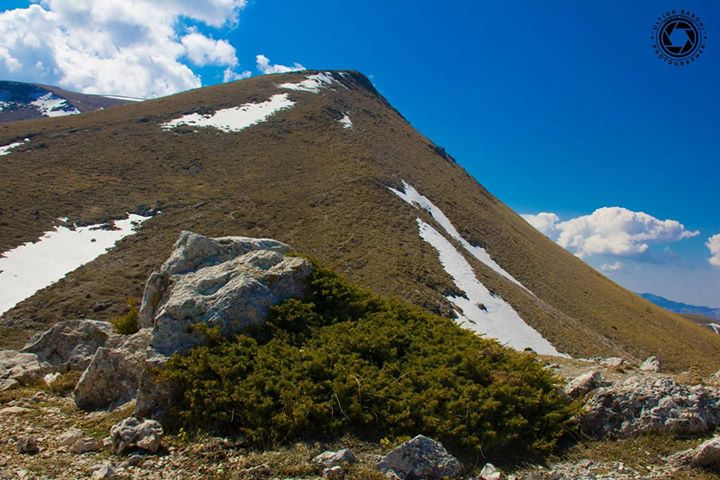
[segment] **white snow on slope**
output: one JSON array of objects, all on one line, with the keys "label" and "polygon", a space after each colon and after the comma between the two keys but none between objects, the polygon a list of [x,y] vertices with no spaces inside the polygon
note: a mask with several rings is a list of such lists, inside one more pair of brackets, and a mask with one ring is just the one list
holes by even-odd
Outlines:
[{"label": "white snow on slope", "polygon": [[115,230],[98,229],[98,226],[79,227],[74,230],[60,226],[42,236],[37,242],[24,244],[12,250],[5,252],[0,257],[0,316],[20,302],[30,297],[40,290],[58,281],[68,273],[93,260],[104,253],[121,239],[134,233],[140,224],[151,217],[130,214],[127,219],[114,221]]},{"label": "white snow on slope", "polygon": [[50,92],[29,103],[33,106],[45,116],[50,117],[65,116],[82,113],[64,99],[56,96]]},{"label": "white snow on slope", "polygon": [[521,287],[529,292],[531,291],[493,260],[485,249],[481,247],[472,245],[461,236],[454,226],[443,212],[427,198],[422,195],[404,180],[402,180],[404,192],[391,188],[390,190],[410,205],[418,207],[428,212],[433,218],[450,236],[461,244],[464,249],[478,260],[499,274]]},{"label": "white snow on slope", "polygon": [[339,120],[339,122],[345,129],[354,127],[348,113],[345,113],[343,117]]},{"label": "white snow on slope", "polygon": [[12,153],[12,149],[22,145],[24,143],[22,142],[15,142],[8,145],[2,146],[0,146],[0,156],[8,155],[8,154]]},{"label": "white snow on slope", "polygon": [[439,259],[446,272],[452,277],[456,287],[464,292],[467,298],[458,296],[450,296],[446,298],[460,310],[459,325],[475,332],[495,339],[517,350],[523,350],[529,347],[539,354],[552,355],[561,355],[553,346],[535,330],[527,324],[509,304],[499,297],[494,295],[477,279],[471,266],[462,254],[446,238],[430,225],[418,218],[417,220],[420,236],[438,252]]},{"label": "white snow on slope", "polygon": [[307,75],[304,81],[297,83],[285,83],[277,85],[278,88],[300,91],[304,91],[313,93],[317,93],[324,88],[331,86],[335,82],[337,82],[331,73],[321,73],[317,74]]},{"label": "white snow on slope", "polygon": [[115,95],[102,95],[103,97],[108,98],[120,100],[125,100],[131,102],[141,102],[145,100],[142,98],[131,97]]},{"label": "white snow on slope", "polygon": [[193,113],[168,122],[161,125],[164,130],[169,130],[182,125],[187,125],[199,127],[212,127],[227,132],[238,132],[248,127],[262,122],[279,111],[292,107],[296,103],[288,99],[288,94],[275,94],[268,101],[259,103],[249,103],[236,107],[218,110],[212,114],[208,115]]}]

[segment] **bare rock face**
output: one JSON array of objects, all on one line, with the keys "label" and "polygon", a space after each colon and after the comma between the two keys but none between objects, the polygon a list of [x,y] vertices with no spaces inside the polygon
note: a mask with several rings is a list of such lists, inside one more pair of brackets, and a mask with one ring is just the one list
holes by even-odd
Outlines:
[{"label": "bare rock face", "polygon": [[447,478],[457,478],[461,475],[463,468],[460,462],[446,451],[444,447],[439,442],[419,434],[411,440],[395,448],[378,463],[378,469],[384,472],[396,475],[401,478],[410,479],[440,480]]},{"label": "bare rock face", "polygon": [[40,361],[56,367],[64,367],[81,369],[87,367],[98,348],[117,342],[121,337],[113,332],[111,323],[84,319],[77,319],[58,323],[48,330],[32,338],[21,351],[25,353],[35,353]]},{"label": "bare rock face", "polygon": [[219,327],[223,335],[231,337],[250,326],[263,324],[271,306],[293,297],[302,297],[306,292],[306,279],[312,272],[312,265],[305,259],[285,256],[291,247],[274,240],[237,237],[210,238],[189,232],[183,232],[178,240],[170,257],[158,272],[153,273],[147,284],[140,311],[141,326],[153,328],[152,349],[166,356],[202,344],[205,336],[191,328],[195,324],[203,324],[212,327]]},{"label": "bare rock face", "polygon": [[653,379],[649,378],[631,377],[623,383],[615,384],[609,387],[599,389],[585,404],[586,413],[580,419],[585,431],[596,437],[626,437],[649,433],[697,434],[708,432],[720,424],[720,391],[716,388],[710,388],[702,385],[690,386],[680,384],[670,378]]},{"label": "bare rock face", "polygon": [[130,417],[114,425],[111,429],[110,434],[113,452],[117,454],[121,454],[134,449],[139,449],[151,452],[157,452],[160,447],[163,434],[162,426],[156,421],[152,420],[140,420],[134,417]]}]

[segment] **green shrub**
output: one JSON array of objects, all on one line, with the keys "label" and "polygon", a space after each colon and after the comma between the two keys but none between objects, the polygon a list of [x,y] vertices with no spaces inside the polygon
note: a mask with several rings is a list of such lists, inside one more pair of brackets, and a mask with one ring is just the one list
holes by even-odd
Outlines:
[{"label": "green shrub", "polygon": [[138,321],[139,317],[138,300],[135,298],[128,298],[128,311],[124,314],[114,318],[111,322],[115,331],[120,334],[125,335],[131,335],[139,331],[139,326]]},{"label": "green shrub", "polygon": [[425,312],[397,301],[387,300],[358,289],[327,270],[317,269],[311,281],[312,293],[308,301],[290,300],[273,308],[265,327],[228,341],[209,331],[210,345],[196,348],[186,354],[173,356],[159,376],[165,381],[175,383],[182,393],[176,413],[184,427],[243,434],[250,443],[261,446],[350,432],[378,439],[423,433],[441,441],[450,447],[478,454],[501,453],[509,454],[546,453],[555,446],[575,408],[561,395],[557,378],[540,366],[530,354],[516,352],[457,327],[452,321]]}]

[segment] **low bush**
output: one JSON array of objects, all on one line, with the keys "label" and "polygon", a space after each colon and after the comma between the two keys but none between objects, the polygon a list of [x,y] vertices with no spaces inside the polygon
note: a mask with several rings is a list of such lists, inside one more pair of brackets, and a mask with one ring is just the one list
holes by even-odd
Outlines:
[{"label": "low bush", "polygon": [[127,302],[128,306],[128,311],[122,315],[114,318],[111,322],[116,333],[123,335],[131,335],[139,331],[139,325],[138,321],[139,317],[138,299],[134,298],[129,298]]},{"label": "low bush", "polygon": [[516,352],[457,327],[451,320],[432,315],[401,302],[385,299],[362,290],[323,268],[317,268],[311,280],[312,293],[306,301],[289,300],[273,308],[265,327],[227,341],[216,332],[207,329],[209,344],[172,358],[160,375],[163,381],[174,382],[182,394],[175,413],[185,427],[243,434],[251,444],[264,447],[295,440],[336,436],[348,432],[377,439],[422,433],[442,441],[450,448],[481,454],[499,453],[510,454],[545,453],[553,448],[576,408],[560,394],[558,379],[546,370],[529,354]]}]

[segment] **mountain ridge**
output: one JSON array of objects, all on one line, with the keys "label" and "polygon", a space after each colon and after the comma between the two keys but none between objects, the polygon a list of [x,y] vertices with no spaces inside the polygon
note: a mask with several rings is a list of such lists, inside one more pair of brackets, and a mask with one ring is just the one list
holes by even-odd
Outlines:
[{"label": "mountain ridge", "polygon": [[[127,296],[139,296],[145,279],[171,247],[180,230],[193,230],[209,236],[235,235],[276,238],[324,262],[372,290],[399,297],[444,316],[459,317],[463,298],[470,299],[439,259],[439,251],[421,237],[420,220],[437,231],[468,265],[477,284],[512,307],[521,319],[561,351],[575,356],[616,355],[637,359],[658,354],[672,368],[700,367],[708,370],[720,364],[720,340],[694,323],[658,308],[607,279],[536,231],[468,174],[449,154],[418,132],[358,71],[309,71],[247,79],[77,116],[0,125],[0,146],[28,137],[31,141],[0,160],[1,181],[0,252],[34,240],[57,224],[57,217],[70,217],[71,221],[99,223],[150,207],[162,212],[143,224],[138,233],[119,242],[116,248],[10,310],[2,319],[2,326],[30,332],[73,314],[103,320],[121,312]],[[160,126],[183,117],[206,120],[222,110],[245,114],[274,95],[284,95],[293,105],[235,133],[185,124],[164,131]],[[434,204],[455,227],[459,236],[453,237],[427,208],[410,205],[389,189],[405,192],[405,183]],[[519,287],[472,254],[463,243],[480,248],[529,290]],[[92,311],[99,301],[113,304],[101,313]],[[313,91],[315,85],[323,74],[333,78]],[[352,123],[349,129],[339,121],[346,115]]]}]

